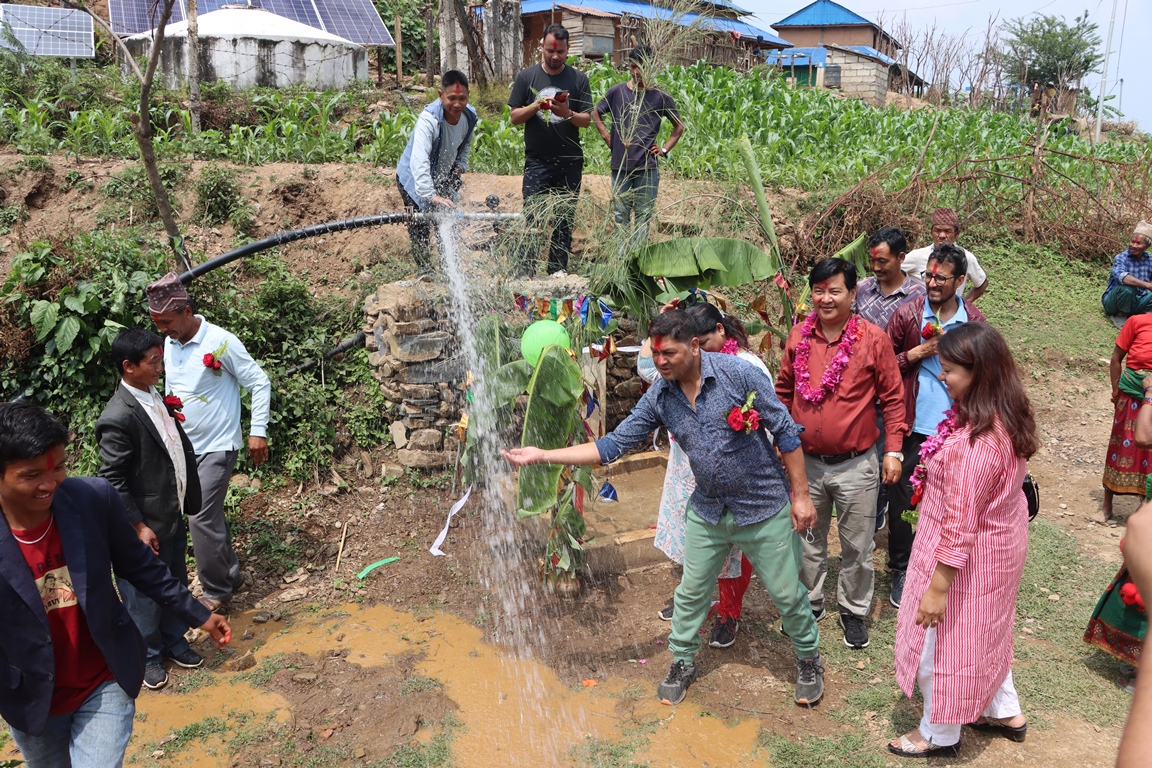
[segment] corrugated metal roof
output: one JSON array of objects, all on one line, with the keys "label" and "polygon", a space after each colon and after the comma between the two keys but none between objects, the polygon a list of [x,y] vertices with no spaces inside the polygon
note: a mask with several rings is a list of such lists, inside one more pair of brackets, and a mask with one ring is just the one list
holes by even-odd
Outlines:
[{"label": "corrugated metal roof", "polygon": [[[778,48],[790,48],[791,44],[768,31],[753,26],[742,21],[715,17],[702,17],[698,14],[688,14],[674,15],[669,9],[640,2],[630,2],[626,0],[581,0],[579,7],[587,10],[577,12],[590,13],[596,11],[616,16],[626,14],[647,18],[673,19],[685,27],[697,23],[706,28],[723,32],[736,32],[743,37],[752,39],[762,37],[766,45]],[[550,11],[553,6],[552,0],[523,0],[521,4],[522,15]]]},{"label": "corrugated metal roof", "polygon": [[619,18],[620,14],[604,11],[586,6],[582,6],[560,3],[556,7],[571,11],[578,14],[604,18]]},{"label": "corrugated metal roof", "polygon": [[[778,64],[786,69],[794,65],[798,67],[806,67],[810,66],[821,67],[825,66],[827,62],[827,48],[832,47],[841,50],[847,50],[879,61],[889,66],[901,66],[899,62],[869,46],[849,46],[828,45],[816,47],[793,48],[783,51],[774,51],[767,55],[767,63],[774,65]],[[920,81],[919,76],[909,70],[910,77]]]},{"label": "corrugated metal roof", "polygon": [[786,26],[820,27],[827,26],[861,25],[876,26],[876,24],[831,0],[816,0],[816,1],[776,23],[771,25],[775,28]]}]

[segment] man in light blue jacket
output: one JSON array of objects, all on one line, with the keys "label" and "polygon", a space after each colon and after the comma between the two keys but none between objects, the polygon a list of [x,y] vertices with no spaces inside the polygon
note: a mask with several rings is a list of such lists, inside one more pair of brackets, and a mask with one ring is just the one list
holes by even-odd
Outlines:
[{"label": "man in light blue jacket", "polygon": [[[462,183],[461,175],[468,170],[468,157],[478,117],[474,108],[468,105],[469,87],[467,76],[455,69],[443,73],[438,100],[429,104],[419,116],[415,127],[397,167],[397,181],[405,207],[410,211],[430,212],[438,208],[453,209]],[[431,273],[432,268],[430,253],[430,224],[424,220],[408,223],[413,258],[421,274]]]}]

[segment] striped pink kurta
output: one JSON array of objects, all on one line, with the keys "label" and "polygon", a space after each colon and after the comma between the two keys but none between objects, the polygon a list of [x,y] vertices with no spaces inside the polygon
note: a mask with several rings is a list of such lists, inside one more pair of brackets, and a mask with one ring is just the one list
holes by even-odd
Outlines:
[{"label": "striped pink kurta", "polygon": [[948,594],[945,615],[937,626],[931,720],[942,725],[974,722],[989,703],[1010,670],[1013,654],[1013,626],[1018,588],[1027,552],[1028,538],[1027,502],[1021,490],[1026,461],[1015,456],[1008,435],[999,423],[970,445],[968,428],[957,429],[927,464],[927,478],[898,619],[895,656],[898,685],[911,698],[926,630],[915,623],[918,608],[938,561],[959,569]]}]

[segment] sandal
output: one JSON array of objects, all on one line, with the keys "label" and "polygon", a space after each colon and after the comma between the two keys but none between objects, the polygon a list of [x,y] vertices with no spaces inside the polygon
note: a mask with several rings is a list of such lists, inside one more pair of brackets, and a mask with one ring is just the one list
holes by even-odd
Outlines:
[{"label": "sandal", "polygon": [[929,743],[922,748],[913,743],[905,734],[898,738],[898,747],[889,742],[887,747],[890,752],[902,757],[926,758],[935,756],[948,757],[954,757],[958,755],[960,748],[959,743],[946,746],[934,746]]},{"label": "sandal", "polygon": [[1025,741],[1027,730],[1027,723],[1020,726],[1013,726],[1007,725],[1004,721],[994,718],[981,718],[984,722],[977,721],[969,724],[969,727],[984,732],[998,734],[1018,743]]}]

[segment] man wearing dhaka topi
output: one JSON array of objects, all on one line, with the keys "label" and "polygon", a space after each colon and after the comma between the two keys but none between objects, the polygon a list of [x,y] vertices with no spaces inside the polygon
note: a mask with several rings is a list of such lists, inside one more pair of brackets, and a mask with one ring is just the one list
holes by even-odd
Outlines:
[{"label": "man wearing dhaka topi", "polygon": [[804,586],[800,583],[801,547],[799,532],[811,530],[817,517],[810,497],[798,427],[776,396],[772,380],[756,367],[733,356],[701,351],[696,322],[684,311],[676,309],[660,314],[649,328],[653,358],[660,377],[615,431],[595,442],[554,450],[526,447],[501,452],[516,467],[539,463],[590,465],[610,463],[645,440],[655,428],[665,426],[686,454],[697,484],[687,505],[683,578],[675,593],[671,632],[668,645],[674,656],[669,673],[658,689],[658,697],[667,704],[679,704],[698,675],[694,658],[701,644],[699,630],[709,611],[714,583],[734,545],[749,559],[773,600],[797,655],[798,675],[794,698],[797,705],[812,706],[823,697],[825,668],[818,649],[819,631]]},{"label": "man wearing dhaka topi", "polygon": [[197,472],[201,488],[202,506],[198,513],[189,509],[189,527],[205,606],[214,611],[225,605],[243,582],[225,518],[224,501],[242,441],[240,386],[251,394],[251,421],[248,450],[254,464],[258,466],[268,458],[266,432],[270,410],[271,387],[269,378],[248,353],[240,339],[195,313],[191,298],[175,273],[170,273],[147,287],[150,316],[161,333],[167,337],[164,348],[165,394],[178,396],[185,418],[183,428],[195,451]]}]

